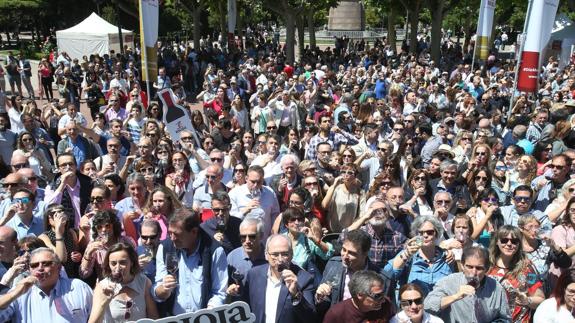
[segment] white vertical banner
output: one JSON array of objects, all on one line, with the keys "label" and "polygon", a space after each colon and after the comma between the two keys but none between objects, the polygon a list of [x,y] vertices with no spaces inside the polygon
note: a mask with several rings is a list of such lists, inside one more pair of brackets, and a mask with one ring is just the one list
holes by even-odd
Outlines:
[{"label": "white vertical banner", "polygon": [[489,54],[489,51],[491,47],[491,36],[493,24],[493,20],[496,3],[496,0],[481,0],[480,10],[478,20],[476,35],[476,45],[475,54],[477,58],[482,60],[486,60]]},{"label": "white vertical banner", "polygon": [[517,86],[518,90],[532,93],[536,91],[539,74],[539,65],[541,52],[548,43],[558,7],[559,0],[531,0],[531,10],[529,14],[524,47],[521,56],[521,61]]},{"label": "white vertical banner", "polygon": [[157,56],[156,45],[158,37],[159,9],[158,0],[139,0],[140,29],[142,60],[142,80],[150,82],[155,82],[157,77]]},{"label": "white vertical banner", "polygon": [[237,12],[237,0],[227,0],[228,23],[228,33],[234,34],[236,26]]}]

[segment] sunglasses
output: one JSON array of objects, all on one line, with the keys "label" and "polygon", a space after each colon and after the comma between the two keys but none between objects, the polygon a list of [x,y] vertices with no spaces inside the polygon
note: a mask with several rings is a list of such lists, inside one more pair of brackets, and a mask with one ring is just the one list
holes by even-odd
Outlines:
[{"label": "sunglasses", "polygon": [[488,177],[482,176],[476,176],[475,179],[476,181],[481,180],[486,182],[488,181]]},{"label": "sunglasses", "polygon": [[415,177],[414,180],[417,181],[426,181],[427,178],[424,176],[417,176],[419,177]]},{"label": "sunglasses", "polygon": [[379,293],[370,293],[366,295],[368,296],[374,300],[374,301],[379,302],[383,300],[385,296],[385,293],[383,292]]},{"label": "sunglasses", "polygon": [[223,160],[223,158],[211,158],[211,161],[214,162],[222,162]]},{"label": "sunglasses", "polygon": [[482,199],[483,202],[490,203],[494,204],[499,202],[500,201],[496,198],[492,197],[490,198],[486,198]]},{"label": "sunglasses", "polygon": [[273,130],[277,129],[277,126],[271,126],[266,128],[268,130]]},{"label": "sunglasses", "polygon": [[486,154],[486,152],[476,152],[476,155],[481,156],[485,156]]},{"label": "sunglasses", "polygon": [[13,199],[13,203],[16,204],[20,203],[22,204],[26,204],[30,203],[30,198],[28,197],[23,197],[21,198],[15,198]]},{"label": "sunglasses", "polygon": [[139,171],[142,173],[154,173],[154,167],[145,167],[147,168],[143,168]]},{"label": "sunglasses", "polygon": [[431,236],[435,234],[435,230],[419,230],[418,233],[423,236],[424,235],[426,235]]},{"label": "sunglasses", "polygon": [[245,172],[245,169],[241,168],[242,169],[234,169],[234,172],[238,172],[243,173]]},{"label": "sunglasses", "polygon": [[531,201],[531,198],[529,197],[522,197],[518,196],[513,198],[515,202],[520,203],[520,202],[527,203]]},{"label": "sunglasses", "polygon": [[561,170],[565,168],[565,166],[563,165],[558,165],[552,164],[551,163],[550,168]]},{"label": "sunglasses", "polygon": [[3,183],[2,186],[4,188],[17,187],[21,184],[17,183]]},{"label": "sunglasses", "polygon": [[126,303],[126,311],[124,316],[125,320],[127,320],[131,318],[131,309],[133,305],[133,301],[132,300],[128,300]]},{"label": "sunglasses", "polygon": [[409,299],[400,300],[400,305],[403,307],[412,306],[410,305],[416,304],[414,305],[419,305],[423,304],[423,300],[421,297],[419,298],[408,300]]},{"label": "sunglasses", "polygon": [[287,222],[304,222],[305,220],[305,218],[303,217],[294,217],[288,220],[290,221]]},{"label": "sunglasses", "polygon": [[181,137],[181,141],[185,142],[189,142],[193,141],[193,138],[191,137]]},{"label": "sunglasses", "polygon": [[27,168],[28,166],[28,164],[26,163],[19,163],[21,164],[16,164],[12,165],[13,168],[17,170],[24,168]]},{"label": "sunglasses", "polygon": [[452,202],[449,200],[438,200],[434,202],[435,204],[440,205],[448,205]]},{"label": "sunglasses", "polygon": [[100,203],[104,201],[104,197],[100,196],[93,196],[95,197],[91,197],[90,200],[91,203]]},{"label": "sunglasses", "polygon": [[141,235],[140,237],[143,241],[150,240],[154,240],[158,237],[157,233],[156,235],[151,235],[147,236]]},{"label": "sunglasses", "polygon": [[228,207],[223,207],[225,208],[212,208],[212,211],[217,214],[218,213],[224,212],[225,211],[229,209]]},{"label": "sunglasses", "polygon": [[245,241],[246,239],[247,237],[247,239],[252,241],[256,239],[257,238],[257,234],[240,234],[239,236],[241,241]]},{"label": "sunglasses", "polygon": [[42,261],[38,262],[32,262],[29,264],[30,268],[35,269],[39,267],[39,266],[46,267],[52,267],[50,266],[54,265],[54,261]]},{"label": "sunglasses", "polygon": [[218,177],[215,175],[205,175],[205,178],[209,180],[215,179]]},{"label": "sunglasses", "polygon": [[507,166],[496,166],[495,169],[499,171],[503,171],[507,170]]},{"label": "sunglasses", "polygon": [[308,186],[316,185],[319,183],[317,182],[308,182],[303,185],[305,186],[307,187]]},{"label": "sunglasses", "polygon": [[499,240],[501,244],[508,244],[510,241],[513,245],[517,245],[520,241],[519,239],[515,238],[500,238]]}]

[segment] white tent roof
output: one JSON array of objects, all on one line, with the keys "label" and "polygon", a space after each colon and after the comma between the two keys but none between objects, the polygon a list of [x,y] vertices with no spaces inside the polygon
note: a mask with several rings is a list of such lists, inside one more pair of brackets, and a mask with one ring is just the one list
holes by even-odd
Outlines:
[{"label": "white tent roof", "polygon": [[[67,29],[58,31],[60,33],[72,33],[97,35],[114,33],[118,33],[118,27],[108,22],[99,16],[95,13],[93,13],[84,20],[78,24],[74,26]],[[122,33],[132,33],[128,30],[122,29]]]}]

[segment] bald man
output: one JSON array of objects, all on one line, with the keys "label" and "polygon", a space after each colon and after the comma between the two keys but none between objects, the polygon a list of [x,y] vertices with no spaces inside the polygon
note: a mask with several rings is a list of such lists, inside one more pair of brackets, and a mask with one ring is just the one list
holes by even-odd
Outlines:
[{"label": "bald man", "polygon": [[12,155],[10,163],[12,172],[16,172],[21,169],[30,167],[27,157],[23,154],[19,152],[14,152]]},{"label": "bald man", "polygon": [[35,196],[36,201],[41,201],[43,200],[45,195],[45,191],[44,189],[39,187],[38,184],[38,178],[33,169],[29,168],[23,168],[19,170],[16,173],[22,175],[25,179],[25,184],[27,184],[29,189],[34,193],[36,197]]},{"label": "bald man", "polygon": [[9,227],[5,226],[0,226],[0,277],[4,276],[4,275],[8,270],[12,266],[13,262],[17,255],[17,236],[16,231]]},{"label": "bald man", "polygon": [[6,193],[3,199],[0,203],[0,219],[2,218],[9,207],[12,203],[12,199],[16,191],[24,186],[26,182],[25,178],[21,174],[15,173],[11,173],[6,176],[2,184],[3,189]]}]

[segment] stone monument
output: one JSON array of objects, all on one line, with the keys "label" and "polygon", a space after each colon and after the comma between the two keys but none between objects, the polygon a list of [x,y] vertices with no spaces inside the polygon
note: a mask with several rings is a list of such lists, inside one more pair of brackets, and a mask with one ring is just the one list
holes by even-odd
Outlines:
[{"label": "stone monument", "polygon": [[357,0],[342,0],[337,7],[329,9],[328,30],[352,31],[363,31],[365,28],[365,14],[362,2]]}]

